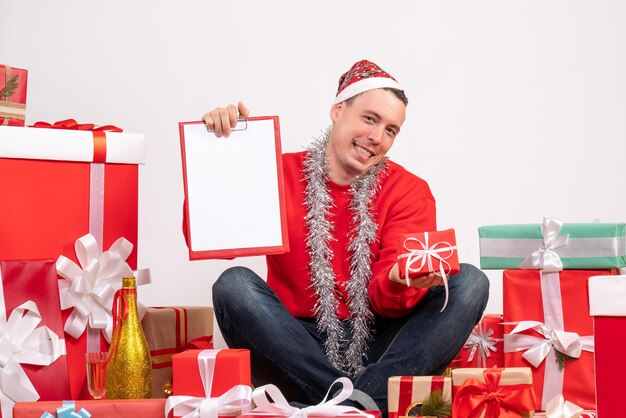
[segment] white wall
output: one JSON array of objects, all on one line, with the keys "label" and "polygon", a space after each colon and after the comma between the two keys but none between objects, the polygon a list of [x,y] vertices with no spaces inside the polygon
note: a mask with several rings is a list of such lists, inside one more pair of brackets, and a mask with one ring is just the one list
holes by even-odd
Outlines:
[{"label": "white wall", "polygon": [[[263,258],[189,262],[181,230],[182,181],[177,122],[195,120],[215,106],[242,99],[256,115],[280,115],[284,151],[300,150],[325,128],[338,77],[354,62],[365,57],[383,66],[403,84],[411,100],[405,125],[390,154],[395,160],[429,181],[438,202],[439,227],[456,227],[462,260],[478,264],[477,227],[484,224],[541,222],[543,216],[556,216],[570,222],[626,220],[623,158],[626,144],[626,1],[406,1],[202,0],[173,1],[117,0],[97,1],[0,0],[0,62],[30,70],[27,122],[59,120],[72,117],[83,123],[115,124],[130,132],[144,132],[147,140],[147,164],[140,169],[139,265],[153,269],[154,285],[139,292],[147,305],[210,305],[212,282],[226,266],[243,263],[265,274]],[[488,312],[502,312],[500,271],[491,271],[492,291]]]}]

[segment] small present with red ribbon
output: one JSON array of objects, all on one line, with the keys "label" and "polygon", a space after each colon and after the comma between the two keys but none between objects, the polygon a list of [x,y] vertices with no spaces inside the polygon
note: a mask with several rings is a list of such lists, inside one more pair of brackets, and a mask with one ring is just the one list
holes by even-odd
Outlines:
[{"label": "small present with red ribbon", "polygon": [[453,400],[453,417],[466,418],[496,418],[500,417],[513,418],[528,418],[533,417],[536,402],[532,382],[532,374],[530,369],[526,367],[519,368],[490,368],[486,369],[480,368],[461,368],[452,370]]},{"label": "small present with red ribbon", "polygon": [[454,367],[467,368],[479,368],[500,367],[504,367],[503,334],[503,316],[498,314],[485,314],[479,323],[475,326],[463,347],[457,357],[459,361]]},{"label": "small present with red ribbon", "polygon": [[617,276],[595,276],[588,278],[590,314],[593,318],[595,349],[595,367],[596,377],[595,381],[597,408],[598,416],[605,418],[624,416],[623,389],[620,383],[621,378],[626,375],[626,362],[624,358],[624,347],[626,347],[626,274]]},{"label": "small present with red ribbon", "polygon": [[452,382],[449,377],[437,376],[393,376],[388,379],[388,418],[396,418],[406,416],[415,416],[415,412],[419,407],[433,392],[437,391],[441,392],[442,400],[449,402],[452,400]]},{"label": "small present with red ribbon", "polygon": [[[138,182],[138,164],[144,163],[144,135],[119,132],[120,128],[100,127],[68,120],[52,124],[36,123],[43,128],[0,126],[0,189],[5,197],[10,196],[11,204],[0,205],[0,236],[12,238],[0,240],[0,259],[56,259],[63,256],[75,263],[80,270],[92,270],[90,263],[102,257],[123,256],[131,271],[137,269],[137,249],[133,245],[127,254],[125,247],[115,243],[121,237],[132,244],[137,242]],[[92,328],[96,335],[90,339],[102,341],[94,351],[106,347],[105,337],[100,338],[100,330],[107,328],[100,310],[94,304],[88,313],[79,301],[91,298],[74,294],[72,305],[79,310],[67,309],[63,312],[65,324],[69,319],[73,330],[79,330],[86,321],[92,324],[75,339],[76,332],[67,335],[67,348],[70,372],[71,399],[88,398],[84,354],[87,349],[87,336]],[[75,248],[75,242],[90,233],[96,243],[85,248],[97,248],[96,255],[86,254],[82,261]],[[112,297],[111,289],[105,286],[97,297],[98,301]],[[78,293],[91,293],[86,288],[73,286]]]},{"label": "small present with red ribbon", "polygon": [[27,91],[28,71],[26,70],[0,64],[0,126],[24,126],[25,122],[27,95]]},{"label": "small present with red ribbon", "polygon": [[167,396],[164,390],[164,385],[172,383],[172,355],[176,354],[188,349],[206,349],[213,348],[213,309],[209,307],[173,307],[152,307],[148,308],[142,320],[142,327],[150,348],[152,367],[153,398],[163,398]]},{"label": "small present with red ribbon", "polygon": [[411,285],[409,279],[430,273],[436,273],[442,277],[446,292],[446,298],[442,310],[446,307],[448,300],[448,285],[447,281],[449,277],[458,273],[460,269],[454,228],[449,230],[408,234],[401,234],[398,239],[398,258],[399,272],[401,279],[406,280],[407,286]]},{"label": "small present with red ribbon", "polygon": [[57,284],[57,277],[53,260],[16,260],[14,261],[0,261],[0,395],[1,417],[8,418],[12,417],[12,407],[17,402],[28,402],[40,400],[50,400],[70,397],[70,391],[65,344]]},{"label": "small present with red ribbon", "polygon": [[504,367],[530,367],[533,374],[533,384],[537,400],[536,410],[545,410],[547,402],[560,393],[567,399],[587,410],[596,410],[595,387],[589,383],[595,381],[594,362],[594,332],[592,319],[587,309],[588,303],[587,283],[590,276],[611,275],[611,270],[564,270],[560,272],[550,272],[539,270],[505,270],[503,275]]}]

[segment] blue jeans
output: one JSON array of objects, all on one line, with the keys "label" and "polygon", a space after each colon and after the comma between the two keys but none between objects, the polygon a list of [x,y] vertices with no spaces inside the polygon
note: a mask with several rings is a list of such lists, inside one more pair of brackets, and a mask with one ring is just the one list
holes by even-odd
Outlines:
[{"label": "blue jeans", "polygon": [[[265,282],[255,272],[243,267],[234,267],[225,271],[213,285],[213,301],[216,318],[228,347],[246,348],[251,351],[252,380],[255,386],[272,383],[278,386],[288,400],[306,404],[316,404],[320,402],[334,380],[346,374],[332,366],[326,358],[324,346],[324,335],[319,333],[314,319],[299,319],[292,316]],[[368,394],[377,404],[385,417],[387,413],[387,381],[390,376],[425,376],[442,374],[466,341],[474,326],[481,318],[488,299],[489,283],[483,272],[470,264],[462,264],[460,272],[449,280],[449,303],[444,312],[439,313],[446,295],[442,286],[431,288],[412,313],[402,318],[387,318],[376,315],[372,329],[373,338],[369,346],[363,372],[353,379],[354,387]],[[346,321],[344,330],[349,337],[350,328]]]}]

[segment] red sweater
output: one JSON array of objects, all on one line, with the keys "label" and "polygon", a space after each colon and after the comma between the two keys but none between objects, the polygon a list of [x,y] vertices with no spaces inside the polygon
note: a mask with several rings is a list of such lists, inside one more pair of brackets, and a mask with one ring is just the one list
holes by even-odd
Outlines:
[{"label": "red sweater", "polygon": [[[400,317],[409,312],[426,293],[426,289],[413,289],[389,280],[389,272],[397,258],[396,242],[399,234],[432,231],[436,230],[436,220],[435,201],[426,182],[390,160],[387,172],[381,182],[381,188],[374,201],[375,212],[374,217],[378,225],[377,240],[372,246],[372,278],[369,285],[370,304],[375,313],[389,317]],[[283,161],[286,205],[290,253],[267,256],[268,274],[268,283],[293,316],[301,318],[314,318],[313,309],[316,302],[308,264],[310,259],[306,246],[307,228],[305,222],[306,209],[304,204],[306,183],[303,179],[302,169],[305,152],[283,154]],[[350,201],[349,186],[328,182],[335,206],[331,211],[334,228],[333,235],[335,239],[329,243],[334,255],[332,262],[336,277],[339,300],[339,319],[346,319],[349,315],[345,285],[349,278],[350,267],[347,236],[351,226],[352,213],[349,207]]]}]

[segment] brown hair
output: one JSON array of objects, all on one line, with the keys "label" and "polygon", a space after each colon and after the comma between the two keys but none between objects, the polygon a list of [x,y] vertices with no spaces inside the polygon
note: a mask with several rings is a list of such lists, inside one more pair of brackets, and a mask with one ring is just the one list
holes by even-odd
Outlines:
[{"label": "brown hair", "polygon": [[[403,90],[397,89],[396,88],[384,87],[383,89],[392,93],[407,106],[408,104],[408,98],[405,94]],[[344,101],[349,105],[358,97],[363,93],[360,93],[356,95]]]}]

